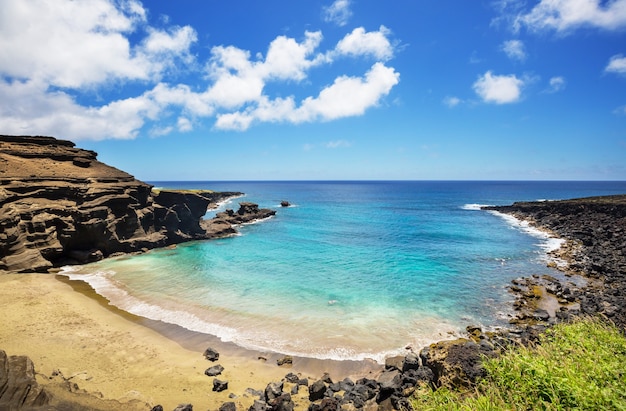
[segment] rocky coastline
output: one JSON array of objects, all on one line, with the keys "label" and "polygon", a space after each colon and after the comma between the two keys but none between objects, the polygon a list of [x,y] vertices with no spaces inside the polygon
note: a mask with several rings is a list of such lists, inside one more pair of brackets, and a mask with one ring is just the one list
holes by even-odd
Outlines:
[{"label": "rocky coastline", "polygon": [[[514,280],[509,288],[516,297],[516,315],[507,329],[488,331],[469,324],[465,338],[442,341],[426,347],[407,347],[406,355],[388,358],[377,374],[355,379],[345,378],[337,380],[327,373],[316,379],[288,371],[294,359],[286,355],[276,362],[276,367],[286,368],[284,378],[267,383],[264,390],[247,389],[246,395],[255,399],[248,411],[292,411],[297,408],[315,411],[390,410],[411,409],[409,398],[422,390],[440,387],[470,387],[483,376],[482,358],[496,356],[512,346],[532,344],[550,325],[584,315],[600,315],[626,329],[626,302],[622,295],[626,280],[626,199],[625,195],[558,201],[535,202],[483,208],[516,217],[567,241],[554,255],[567,263],[555,266],[568,276],[585,278],[585,282],[561,281],[553,277],[532,275]],[[132,253],[188,241],[233,235],[237,225],[272,216],[273,210],[259,209],[257,204],[242,202],[238,211],[227,210],[206,221],[201,218],[212,204],[241,193],[157,190],[125,173],[96,160],[96,153],[75,148],[73,143],[48,137],[0,136],[0,270],[16,272],[43,272],[68,263],[81,264],[120,253]],[[12,356],[0,350],[0,409],[82,410],[89,409],[113,409],[122,405],[89,395],[89,403],[72,380],[59,373],[48,378],[64,380],[69,396],[58,400],[37,381],[33,363],[27,356]],[[218,351],[209,347],[203,355],[209,362],[205,371],[208,391],[229,392],[229,381],[221,376],[226,368],[220,364]],[[219,411],[238,410],[234,393],[231,401],[224,402]],[[134,404],[135,409],[164,410],[160,405]],[[193,404],[181,404],[176,410],[193,410]]]}]

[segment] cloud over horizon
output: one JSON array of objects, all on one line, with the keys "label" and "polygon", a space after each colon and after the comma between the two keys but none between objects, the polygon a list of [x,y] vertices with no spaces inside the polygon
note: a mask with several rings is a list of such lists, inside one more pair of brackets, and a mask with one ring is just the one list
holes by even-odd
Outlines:
[{"label": "cloud over horizon", "polygon": [[[43,0],[10,0],[4,5],[0,20],[0,93],[5,97],[0,104],[0,121],[4,125],[3,132],[18,134],[51,134],[70,139],[133,139],[147,126],[156,135],[191,131],[200,120],[213,119],[215,129],[244,131],[255,123],[266,122],[302,123],[362,115],[366,110],[377,105],[399,81],[399,72],[384,64],[395,55],[390,30],[383,26],[373,32],[357,26],[327,51],[319,50],[324,36],[321,31],[306,31],[301,39],[280,35],[270,42],[264,55],[232,45],[214,45],[207,60],[200,60],[192,49],[198,45],[198,35],[192,26],[155,27],[149,20],[149,13],[138,0],[94,0],[79,2],[60,0],[53,6]],[[371,61],[370,69],[360,76],[343,74],[332,64],[338,57]],[[334,82],[311,86],[309,79],[311,69],[334,70]],[[337,13],[349,16],[349,2],[337,0],[331,8]],[[97,103],[86,103],[82,95],[114,95]],[[267,84],[284,87],[282,95],[269,95]],[[195,71],[195,80],[180,80],[181,71]],[[317,89],[316,95],[296,97],[304,88]],[[134,95],[121,95],[120,89],[132,90]],[[50,35],[50,27],[54,27],[54,35]]]}]

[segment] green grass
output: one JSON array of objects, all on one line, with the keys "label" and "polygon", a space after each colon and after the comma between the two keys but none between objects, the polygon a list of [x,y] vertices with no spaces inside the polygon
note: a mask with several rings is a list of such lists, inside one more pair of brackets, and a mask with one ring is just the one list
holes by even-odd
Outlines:
[{"label": "green grass", "polygon": [[520,347],[510,351],[498,358],[485,361],[484,365],[488,373],[487,377],[479,382],[472,392],[461,392],[446,388],[440,388],[434,391],[425,388],[417,392],[411,400],[415,410],[626,410],[626,338],[618,328],[596,319],[582,319],[570,324],[560,324],[549,329],[542,337],[540,344],[532,348]]}]

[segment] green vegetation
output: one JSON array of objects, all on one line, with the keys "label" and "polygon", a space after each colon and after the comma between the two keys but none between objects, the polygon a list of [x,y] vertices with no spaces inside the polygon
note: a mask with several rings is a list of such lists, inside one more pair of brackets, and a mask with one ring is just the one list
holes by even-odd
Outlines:
[{"label": "green vegetation", "polygon": [[461,392],[446,388],[434,390],[422,389],[412,399],[415,410],[606,410],[626,410],[626,338],[620,330],[598,319],[583,319],[571,324],[561,324],[551,328],[542,337],[540,344],[531,348],[519,347],[496,359],[488,360],[483,363],[489,375],[471,392]]}]

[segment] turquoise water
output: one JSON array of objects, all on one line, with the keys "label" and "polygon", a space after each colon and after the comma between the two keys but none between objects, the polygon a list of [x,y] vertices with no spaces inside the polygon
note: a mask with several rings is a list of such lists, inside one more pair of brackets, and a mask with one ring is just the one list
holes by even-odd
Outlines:
[{"label": "turquoise water", "polygon": [[[505,326],[511,315],[512,296],[505,289],[513,278],[531,274],[560,274],[546,266],[546,250],[557,242],[502,216],[478,210],[477,204],[508,204],[515,201],[558,199],[626,192],[625,182],[221,182],[155,182],[156,187],[205,189],[246,192],[246,198],[234,200],[227,208],[237,208],[237,201],[251,201],[278,211],[274,218],[240,228],[241,235],[232,238],[183,244],[174,249],[156,250],[142,255],[112,259],[70,270],[71,278],[87,281],[113,304],[129,312],[211,334],[244,347],[319,358],[381,360],[387,355],[402,352],[406,345],[420,346],[460,333],[469,323],[492,327]],[[280,200],[288,200],[293,206],[281,209]]]}]

